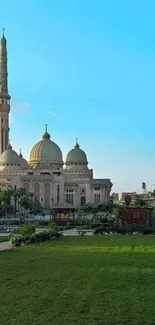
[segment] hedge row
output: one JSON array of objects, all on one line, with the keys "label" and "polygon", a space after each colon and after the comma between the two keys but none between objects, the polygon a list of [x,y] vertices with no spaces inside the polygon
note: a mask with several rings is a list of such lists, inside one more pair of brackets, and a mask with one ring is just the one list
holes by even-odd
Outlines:
[{"label": "hedge row", "polygon": [[44,231],[37,233],[35,233],[31,235],[23,236],[15,235],[11,237],[10,242],[12,246],[19,246],[23,244],[28,245],[28,244],[32,244],[44,242],[49,240],[53,240],[59,238],[60,234],[58,232],[49,230],[50,231],[46,230],[48,231]]},{"label": "hedge row", "polygon": [[102,235],[106,233],[115,233],[119,234],[124,235],[128,234],[131,235],[135,233],[138,233],[144,235],[148,235],[155,234],[155,228],[153,227],[145,226],[131,225],[121,226],[123,227],[116,225],[118,226],[114,226],[107,228],[103,226],[97,227],[94,231],[94,235]]}]

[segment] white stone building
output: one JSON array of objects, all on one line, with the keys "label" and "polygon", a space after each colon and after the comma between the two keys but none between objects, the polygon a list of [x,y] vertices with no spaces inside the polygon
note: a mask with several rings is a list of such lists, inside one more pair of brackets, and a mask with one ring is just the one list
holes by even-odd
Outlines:
[{"label": "white stone building", "polygon": [[30,152],[29,163],[24,159],[21,153],[17,154],[12,148],[9,142],[9,126],[10,98],[8,91],[7,55],[6,37],[5,39],[4,33],[1,41],[0,64],[0,187],[10,185],[14,188],[24,187],[29,191],[33,192],[40,202],[43,207],[48,211],[54,207],[62,208],[75,209],[86,203],[101,202],[108,202],[112,185],[109,179],[93,179],[93,170],[88,168],[88,162],[86,154],[80,147],[77,140],[74,148],[69,151],[64,165],[62,151],[57,144],[50,139],[50,135],[47,130],[47,124],[45,127],[45,132],[43,135],[41,140],[36,144],[34,146]]}]

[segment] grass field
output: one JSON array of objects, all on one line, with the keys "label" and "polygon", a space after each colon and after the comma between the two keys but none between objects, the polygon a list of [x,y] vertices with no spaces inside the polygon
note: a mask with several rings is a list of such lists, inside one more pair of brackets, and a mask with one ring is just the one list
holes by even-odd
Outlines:
[{"label": "grass field", "polygon": [[0,317],[2,325],[86,325],[130,325],[155,325],[155,236],[150,237],[111,236],[105,237],[103,236],[93,237],[62,237],[60,240],[42,245],[20,248],[13,251],[0,252]]}]

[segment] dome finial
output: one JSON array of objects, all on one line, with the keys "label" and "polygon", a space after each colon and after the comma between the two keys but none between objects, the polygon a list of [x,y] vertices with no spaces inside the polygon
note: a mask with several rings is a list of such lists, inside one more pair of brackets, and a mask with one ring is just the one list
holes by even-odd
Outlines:
[{"label": "dome finial", "polygon": [[78,142],[78,138],[76,138],[76,143],[74,147],[75,148],[79,148],[80,147]]},{"label": "dome finial", "polygon": [[22,159],[23,158],[22,151],[23,150],[19,149],[19,155]]},{"label": "dome finial", "polygon": [[47,130],[47,128],[48,124],[45,124],[45,132],[42,137],[44,139],[50,139],[50,135]]},{"label": "dome finial", "polygon": [[2,28],[2,35],[3,39],[5,36],[4,31],[5,33],[5,28]]}]

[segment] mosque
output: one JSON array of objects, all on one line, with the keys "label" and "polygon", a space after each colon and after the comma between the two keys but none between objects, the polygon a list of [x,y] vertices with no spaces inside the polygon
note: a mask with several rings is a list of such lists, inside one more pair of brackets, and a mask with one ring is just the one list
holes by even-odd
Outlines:
[{"label": "mosque", "polygon": [[107,202],[109,201],[112,184],[110,179],[97,179],[93,178],[93,170],[88,168],[88,162],[86,153],[81,149],[77,140],[74,147],[68,153],[64,164],[61,148],[52,140],[45,124],[45,131],[39,142],[34,145],[30,152],[29,161],[27,162],[23,157],[21,151],[19,154],[14,151],[9,141],[9,130],[10,96],[8,90],[7,52],[7,42],[3,29],[3,33],[0,44],[1,45],[0,54],[0,188],[10,186],[15,189],[22,187],[28,191],[33,192],[35,196],[40,202],[45,211],[74,211],[82,205],[86,203],[92,203]]}]

